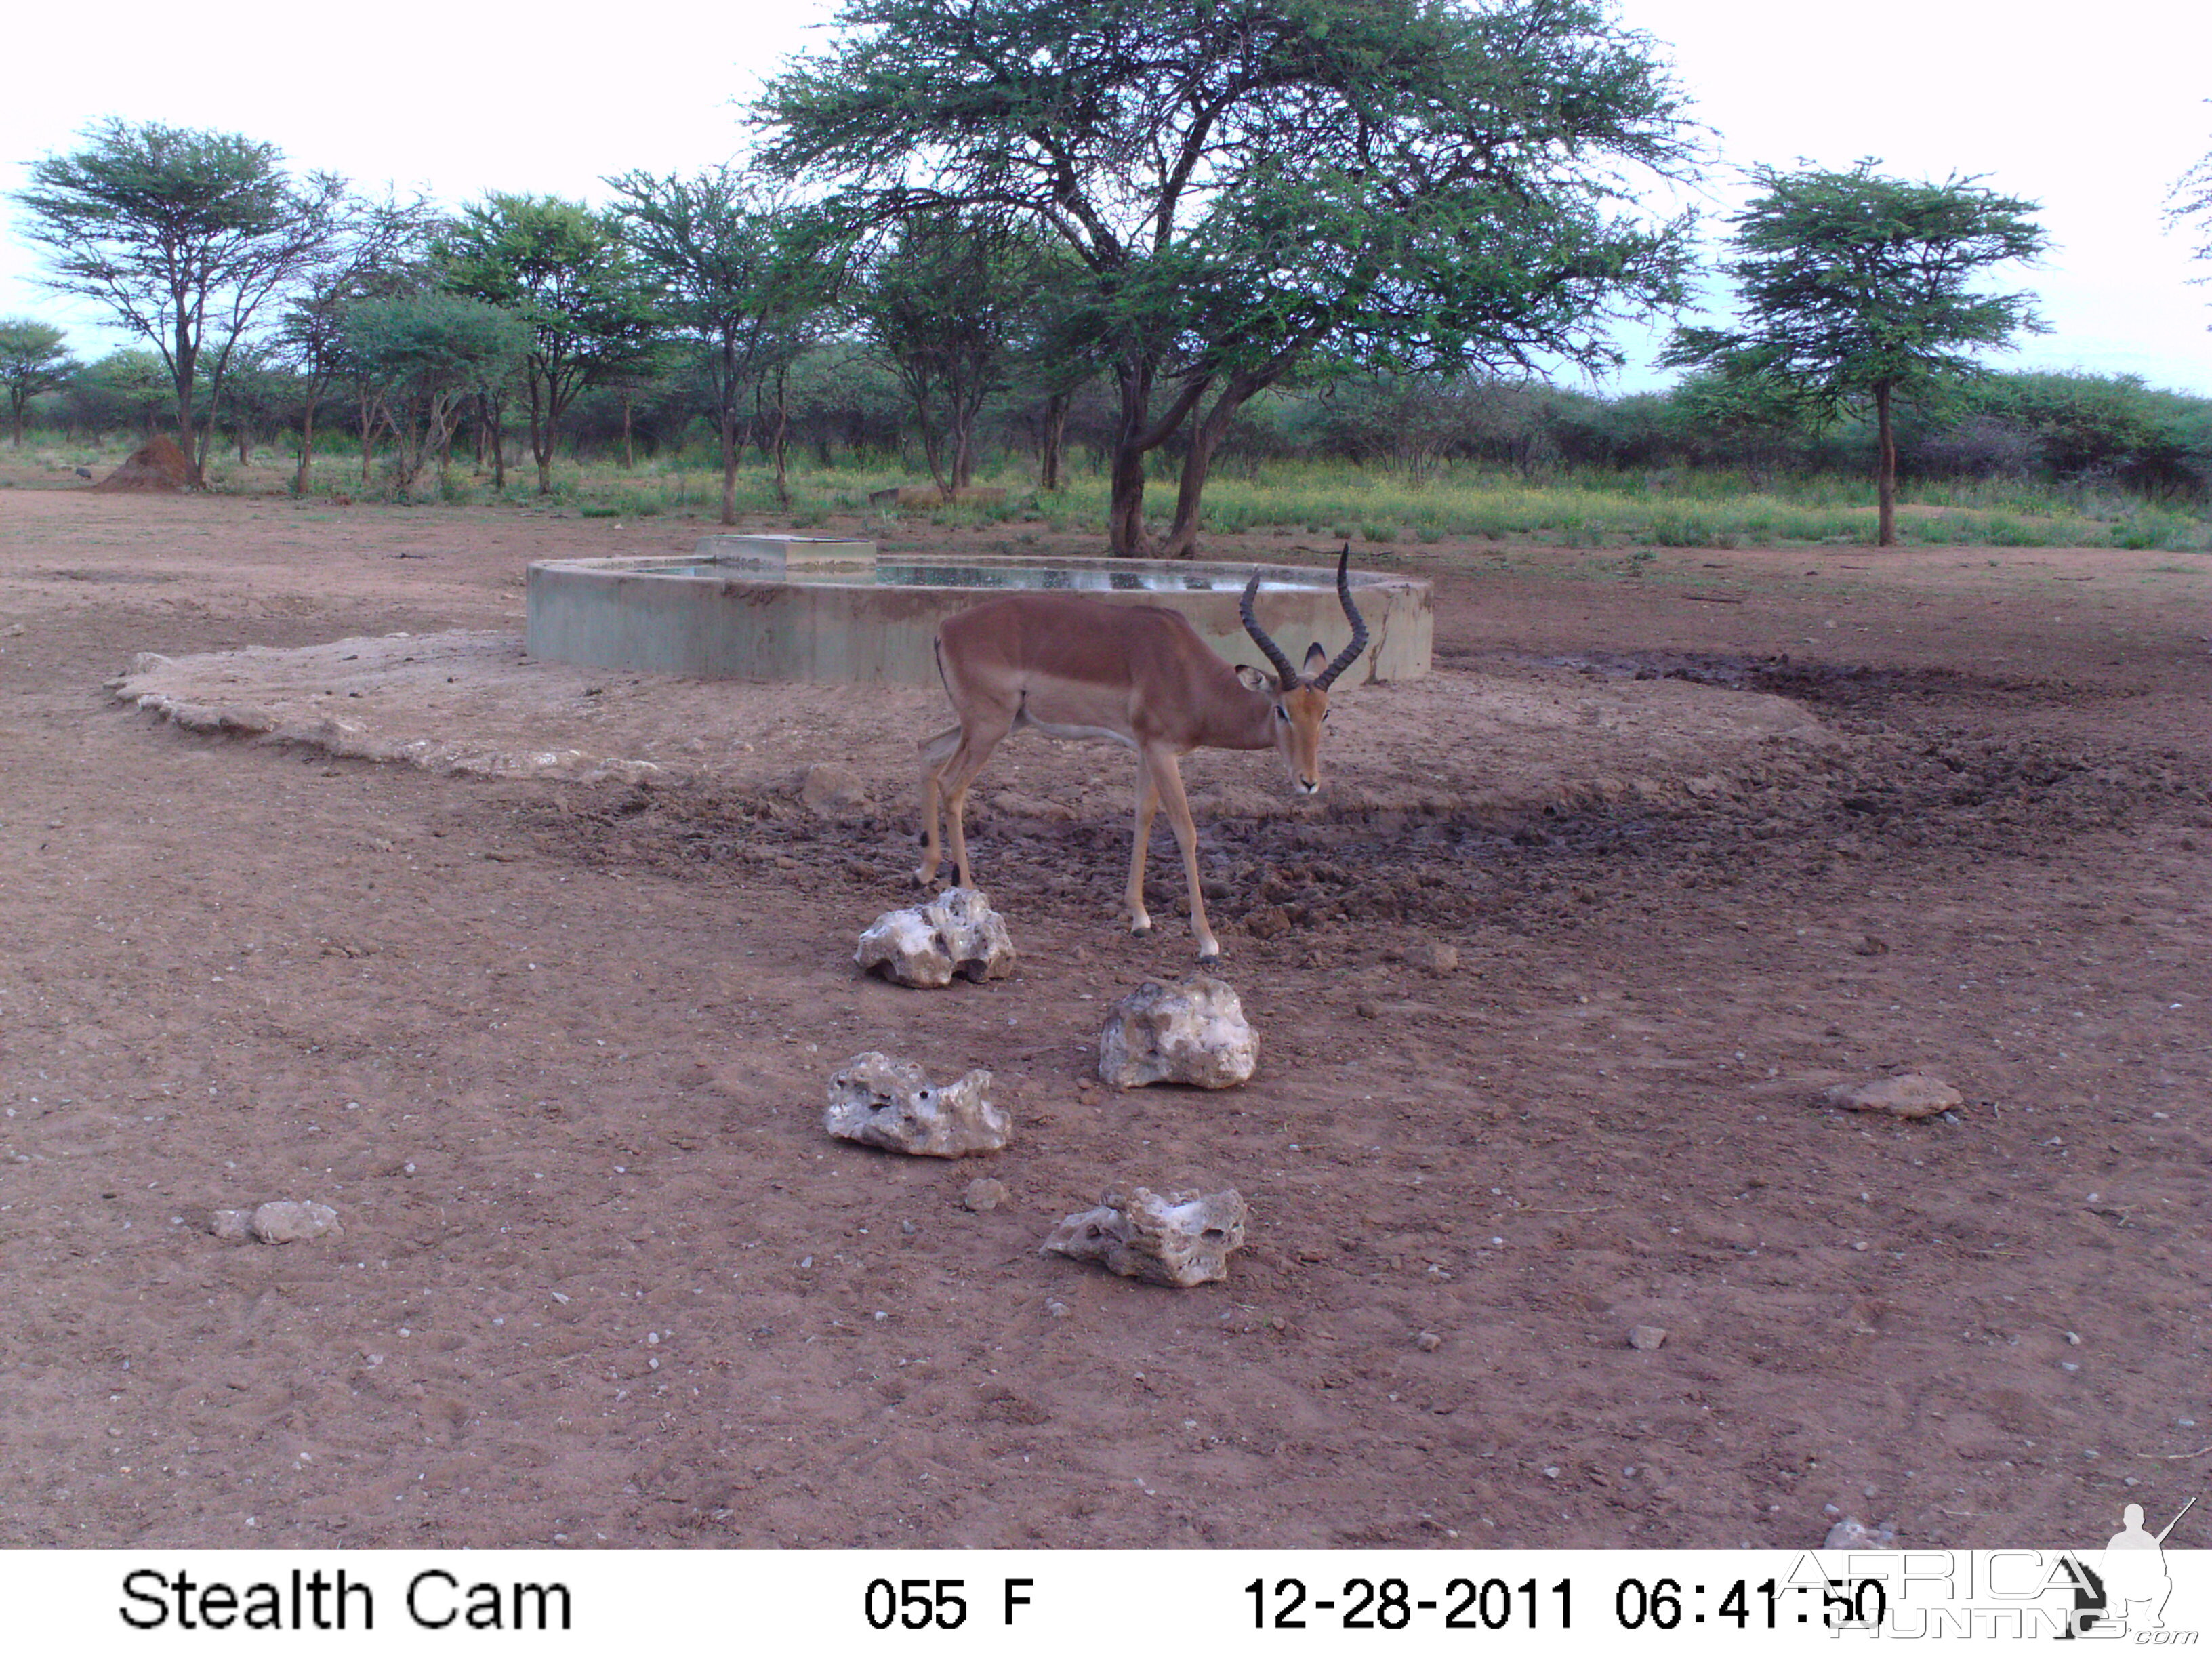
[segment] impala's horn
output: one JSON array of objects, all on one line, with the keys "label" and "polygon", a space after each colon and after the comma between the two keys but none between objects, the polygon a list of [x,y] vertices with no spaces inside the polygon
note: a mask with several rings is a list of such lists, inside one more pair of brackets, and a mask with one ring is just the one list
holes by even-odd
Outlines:
[{"label": "impala's horn", "polygon": [[1314,682],[1316,688],[1325,691],[1345,670],[1356,661],[1366,646],[1369,636],[1366,625],[1352,599],[1348,577],[1348,541],[1341,550],[1337,574],[1337,586],[1340,603],[1353,628],[1352,638],[1346,648],[1333,659]]},{"label": "impala's horn", "polygon": [[1299,684],[1300,676],[1282,650],[1261,627],[1255,614],[1254,602],[1261,579],[1261,572],[1255,568],[1243,592],[1240,603],[1240,616],[1244,628],[1276,670],[1279,690],[1286,691]]}]

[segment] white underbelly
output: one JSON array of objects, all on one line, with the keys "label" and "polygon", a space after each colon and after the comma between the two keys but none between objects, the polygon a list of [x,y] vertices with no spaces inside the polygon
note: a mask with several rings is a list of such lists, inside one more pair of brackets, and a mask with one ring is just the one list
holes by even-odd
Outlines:
[{"label": "white underbelly", "polygon": [[1047,737],[1063,741],[1109,741],[1133,750],[1137,747],[1133,739],[1127,734],[1104,727],[1049,723],[1035,720],[1024,709],[1017,720],[1017,726],[1028,725]]}]

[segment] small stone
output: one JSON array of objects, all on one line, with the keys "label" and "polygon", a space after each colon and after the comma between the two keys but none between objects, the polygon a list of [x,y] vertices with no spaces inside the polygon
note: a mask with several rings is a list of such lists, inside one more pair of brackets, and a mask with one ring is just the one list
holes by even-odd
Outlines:
[{"label": "small stone", "polygon": [[1869,933],[1862,936],[1852,946],[1856,953],[1864,956],[1875,956],[1887,954],[1890,948],[1887,943],[1879,936]]},{"label": "small stone", "polygon": [[1012,1195],[1005,1182],[994,1178],[983,1177],[969,1182],[963,1195],[963,1203],[969,1212],[980,1213],[993,1211],[1008,1203]]},{"label": "small stone", "polygon": [[1667,1328],[1648,1324],[1640,1324],[1632,1328],[1627,1334],[1628,1343],[1632,1348],[1644,1352],[1656,1351],[1663,1346],[1669,1334]]},{"label": "small stone", "polygon": [[1039,1251],[1097,1261],[1118,1275],[1183,1288],[1227,1277],[1227,1256],[1243,1244],[1247,1206],[1235,1189],[1205,1195],[1186,1192],[1162,1197],[1140,1186],[1127,1191],[1109,1190],[1098,1208],[1066,1217]]},{"label": "small stone", "polygon": [[1355,1014],[1363,1018],[1372,1020],[1380,1017],[1381,1010],[1378,1004],[1370,999],[1361,999],[1354,1001],[1353,1009]]},{"label": "small stone", "polygon": [[1000,792],[990,798],[990,805],[994,810],[1011,817],[1055,822],[1071,821],[1075,816],[1073,809],[1065,805],[1008,790]]},{"label": "small stone", "polygon": [[872,805],[863,786],[848,768],[832,763],[817,763],[809,766],[802,775],[799,793],[801,804],[811,811],[823,816],[849,816],[870,811]]},{"label": "small stone", "polygon": [[1405,958],[1409,965],[1436,976],[1448,975],[1456,971],[1460,964],[1460,955],[1456,947],[1442,942],[1425,941],[1407,951]]},{"label": "small stone", "polygon": [[1831,1104],[1847,1110],[1885,1112],[1901,1118],[1917,1119],[1932,1116],[1960,1106],[1964,1100],[1960,1091],[1939,1078],[1919,1073],[1905,1073],[1892,1078],[1856,1085],[1838,1085],[1826,1091],[1825,1098]]},{"label": "small stone", "polygon": [[1166,1081],[1208,1089],[1225,1089],[1249,1080],[1256,1068],[1259,1038],[1245,1018],[1237,993],[1225,981],[1200,974],[1171,988],[1148,981],[1124,998],[1112,1010],[1100,1037],[1099,1078],[1109,1085],[1126,1090]]},{"label": "small stone", "polygon": [[1043,1305],[1048,1316],[1056,1320],[1068,1319],[1072,1311],[1068,1304],[1057,1298],[1048,1298]]},{"label": "small stone", "polygon": [[948,986],[957,973],[977,982],[1009,976],[1013,971],[1016,956],[1003,921],[979,890],[955,887],[923,907],[886,912],[861,933],[854,960],[861,972],[879,971],[896,982],[921,989]]},{"label": "small stone", "polygon": [[1887,1550],[1894,1547],[1896,1534],[1893,1525],[1885,1524],[1878,1528],[1872,1528],[1856,1518],[1848,1516],[1834,1524],[1826,1534],[1822,1547],[1830,1550]]},{"label": "small stone", "polygon": [[277,1200],[262,1204],[253,1212],[250,1225],[253,1237],[264,1244],[280,1244],[313,1239],[334,1230],[337,1224],[337,1212],[331,1206],[315,1201]]},{"label": "small stone", "polygon": [[233,1241],[243,1241],[250,1236],[252,1212],[245,1210],[220,1210],[213,1212],[209,1229],[216,1237]]},{"label": "small stone", "polygon": [[1442,1346],[1443,1339],[1438,1334],[1431,1331],[1423,1330],[1414,1338],[1415,1346],[1425,1352],[1433,1352]]},{"label": "small stone", "polygon": [[1286,908],[1278,905],[1261,908],[1245,919],[1246,930],[1255,939],[1264,941],[1279,937],[1289,932],[1294,924]]},{"label": "small stone", "polygon": [[823,1127],[833,1136],[915,1156],[955,1158],[1002,1150],[1012,1136],[1011,1119],[987,1097],[993,1079],[988,1070],[973,1070],[952,1085],[933,1089],[919,1064],[870,1051],[849,1060],[831,1078]]}]

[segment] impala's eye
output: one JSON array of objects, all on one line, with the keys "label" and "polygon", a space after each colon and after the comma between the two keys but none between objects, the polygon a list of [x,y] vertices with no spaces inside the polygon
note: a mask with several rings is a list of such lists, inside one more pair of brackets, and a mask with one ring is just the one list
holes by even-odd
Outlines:
[{"label": "impala's eye", "polygon": [[1281,705],[1277,704],[1274,711],[1279,720],[1287,723],[1290,718],[1286,709]]}]

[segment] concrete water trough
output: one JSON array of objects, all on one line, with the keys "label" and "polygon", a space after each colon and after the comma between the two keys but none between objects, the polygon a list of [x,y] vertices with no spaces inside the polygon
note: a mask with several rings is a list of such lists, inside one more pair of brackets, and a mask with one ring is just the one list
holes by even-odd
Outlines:
[{"label": "concrete water trough", "polygon": [[[1231,662],[1267,666],[1239,622],[1238,599],[1254,565],[1170,561],[902,554],[878,558],[874,543],[785,537],[703,537],[693,555],[535,562],[526,570],[526,649],[532,656],[581,665],[713,679],[936,685],[933,636],[944,618],[991,597],[1024,588],[1079,592],[1114,603],[1167,605],[1185,613],[1208,643]],[[1427,582],[1354,570],[1349,581],[1370,632],[1370,647],[1340,684],[1414,679],[1430,671],[1434,615]],[[1294,663],[1316,639],[1332,656],[1351,639],[1330,568],[1262,564],[1258,617]]]}]

